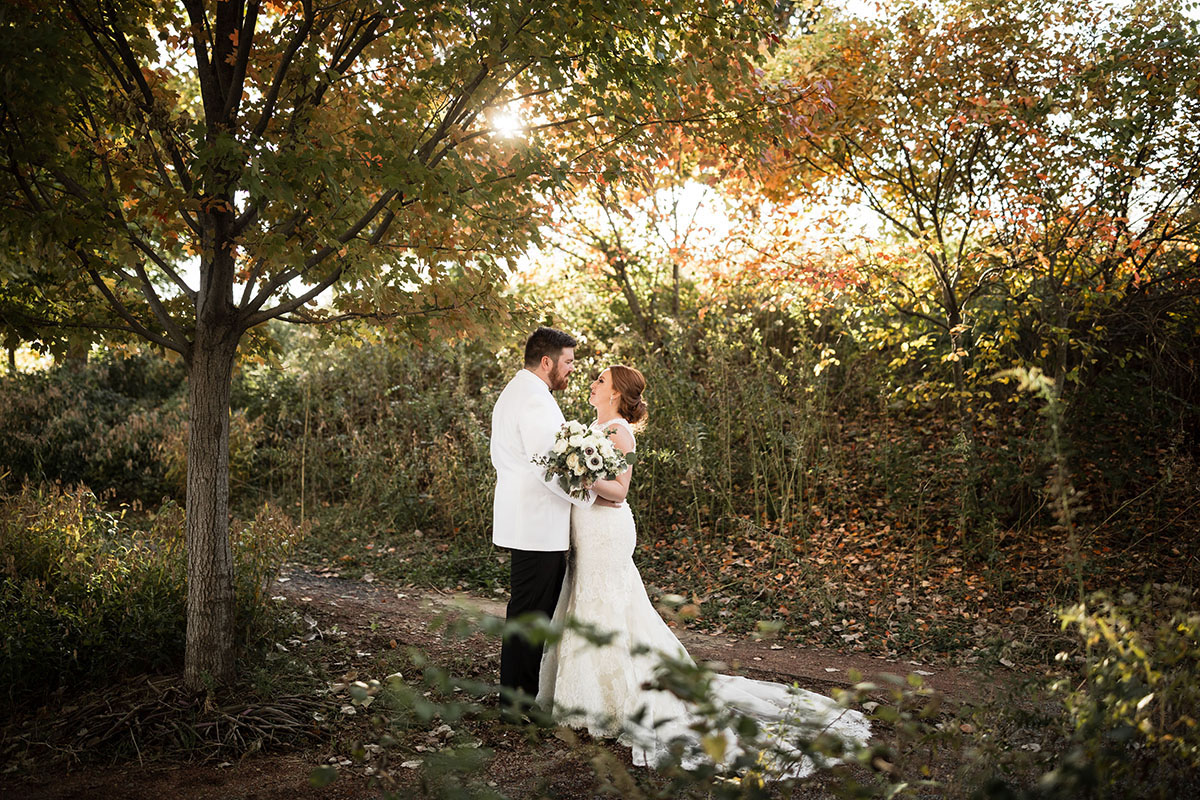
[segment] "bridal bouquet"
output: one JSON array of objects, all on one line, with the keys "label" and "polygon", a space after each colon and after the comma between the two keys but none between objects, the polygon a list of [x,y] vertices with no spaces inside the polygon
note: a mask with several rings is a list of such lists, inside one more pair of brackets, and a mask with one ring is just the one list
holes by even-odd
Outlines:
[{"label": "bridal bouquet", "polygon": [[635,462],[635,453],[622,454],[607,437],[607,432],[596,432],[576,421],[567,421],[560,429],[549,454],[544,456],[535,456],[532,462],[545,467],[545,479],[549,480],[556,476],[560,487],[573,497],[586,498],[587,486],[597,480],[614,478]]}]

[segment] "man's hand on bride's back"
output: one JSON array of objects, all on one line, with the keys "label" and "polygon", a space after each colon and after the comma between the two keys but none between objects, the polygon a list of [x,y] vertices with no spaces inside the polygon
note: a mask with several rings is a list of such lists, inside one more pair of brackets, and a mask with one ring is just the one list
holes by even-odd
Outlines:
[{"label": "man's hand on bride's back", "polygon": [[624,502],[615,502],[607,499],[601,496],[597,496],[594,502],[594,506],[598,507],[613,508],[621,508]]}]

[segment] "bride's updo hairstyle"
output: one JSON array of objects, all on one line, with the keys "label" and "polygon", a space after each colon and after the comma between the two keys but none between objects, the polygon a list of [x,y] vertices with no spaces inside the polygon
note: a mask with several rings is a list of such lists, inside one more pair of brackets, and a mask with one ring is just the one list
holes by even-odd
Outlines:
[{"label": "bride's updo hairstyle", "polygon": [[647,384],[643,375],[638,369],[619,364],[609,366],[613,387],[620,395],[619,414],[636,428],[640,429],[645,423],[647,416],[647,405],[641,396]]}]

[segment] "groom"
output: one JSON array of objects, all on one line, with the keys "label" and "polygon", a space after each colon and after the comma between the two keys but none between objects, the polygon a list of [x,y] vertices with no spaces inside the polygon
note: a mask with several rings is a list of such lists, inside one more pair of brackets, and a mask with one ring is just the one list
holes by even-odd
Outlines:
[{"label": "groom", "polygon": [[[590,505],[597,500],[591,492],[586,500],[573,499],[559,487],[556,480],[545,481],[543,468],[533,463],[533,456],[547,455],[565,418],[550,392],[565,390],[574,367],[575,339],[563,331],[541,326],[526,341],[523,368],[509,381],[497,400],[492,413],[490,452],[497,475],[494,503],[494,544],[511,550],[510,579],[511,598],[505,615],[508,622],[532,611],[552,617],[563,582],[570,539],[570,504]],[[520,636],[506,636],[502,642],[500,680],[502,705],[519,710],[537,695],[542,647]]]}]

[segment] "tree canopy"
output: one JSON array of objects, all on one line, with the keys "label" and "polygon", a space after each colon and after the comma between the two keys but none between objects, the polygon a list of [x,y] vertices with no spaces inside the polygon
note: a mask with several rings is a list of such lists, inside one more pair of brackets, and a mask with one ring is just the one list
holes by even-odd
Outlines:
[{"label": "tree canopy", "polygon": [[[181,355],[189,367],[189,683],[198,687],[206,674],[223,680],[232,670],[230,565],[228,539],[228,414],[230,369],[243,334],[269,320],[389,319],[425,329],[433,321],[460,329],[475,319],[497,320],[507,312],[497,296],[505,262],[535,236],[539,210],[573,180],[600,180],[624,162],[654,152],[657,137],[682,124],[749,131],[759,110],[800,102],[801,97],[767,98],[754,90],[752,64],[775,37],[775,9],[764,4],[667,0],[663,2],[463,2],[441,3],[227,0],[160,3],[144,0],[62,1],[47,4],[9,3],[0,12],[0,108],[5,168],[0,174],[3,296],[31,312],[6,322],[7,330],[56,324],[139,337]],[[311,306],[326,290],[334,293],[326,311]],[[28,300],[53,288],[53,306]]]},{"label": "tree canopy", "polygon": [[831,110],[782,137],[763,173],[775,196],[823,197],[863,203],[884,222],[884,235],[851,258],[872,277],[869,297],[914,322],[905,350],[938,353],[953,365],[957,393],[964,391],[968,371],[978,378],[1017,360],[1039,365],[1062,389],[1111,344],[1111,322],[1145,300],[1165,311],[1178,300],[1193,297],[1200,190],[1200,39],[1195,22],[1177,4],[1148,0],[1123,6],[1042,0],[960,3],[906,2],[889,5],[878,19],[829,19],[810,37],[793,40],[771,67],[778,74],[827,84]]}]

